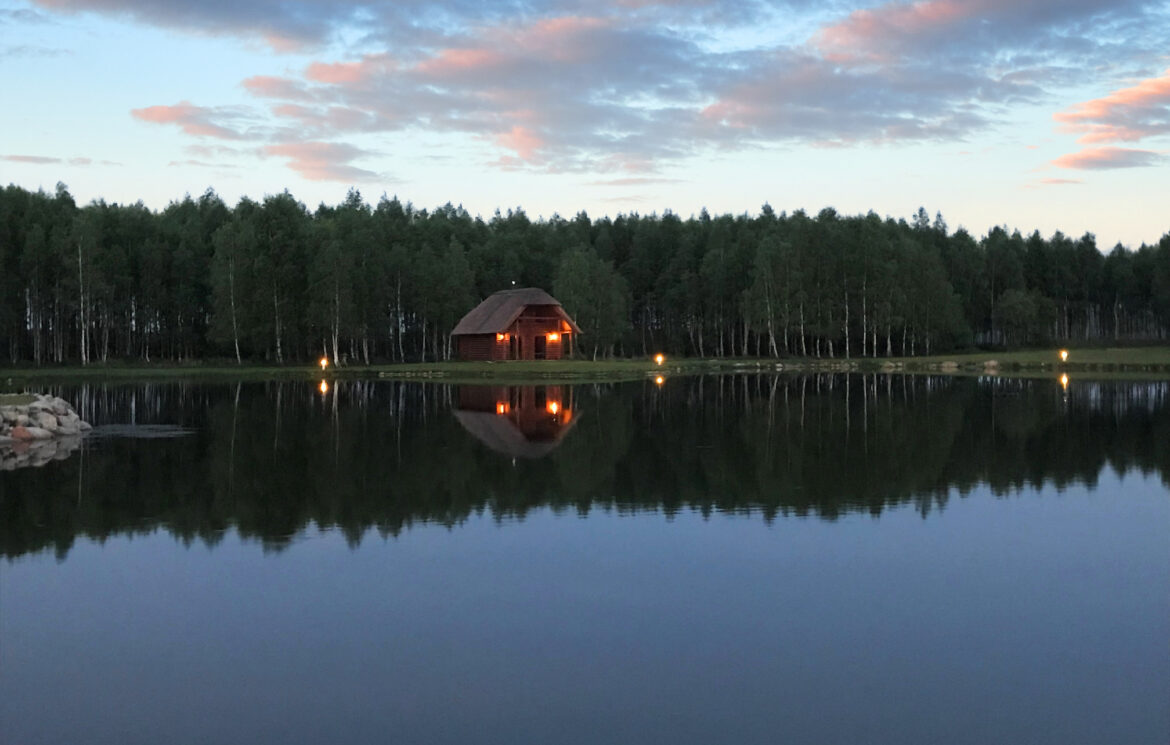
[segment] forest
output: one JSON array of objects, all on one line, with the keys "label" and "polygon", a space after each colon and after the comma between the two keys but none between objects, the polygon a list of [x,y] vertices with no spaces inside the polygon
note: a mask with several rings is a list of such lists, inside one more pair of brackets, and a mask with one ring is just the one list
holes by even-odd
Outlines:
[{"label": "forest", "polygon": [[79,207],[63,183],[51,194],[10,185],[0,191],[0,359],[12,364],[226,361],[292,365],[327,355],[338,365],[450,359],[450,331],[462,315],[493,291],[532,285],[550,290],[585,331],[575,348],[579,357],[636,356],[662,351],[682,356],[867,357],[929,354],[974,347],[1009,348],[1054,343],[1164,343],[1170,332],[1170,231],[1153,245],[1102,251],[1092,234],[1043,236],[993,227],[980,239],[921,208],[908,220],[866,215],[778,213],[765,204],[757,215],[626,214],[592,220],[587,214],[532,220],[519,208],[484,219],[450,204],[428,211],[386,196],[372,206],[355,190],[341,204],[310,210],[287,192],[229,206],[213,191],[171,203],[161,211],[100,201]]}]

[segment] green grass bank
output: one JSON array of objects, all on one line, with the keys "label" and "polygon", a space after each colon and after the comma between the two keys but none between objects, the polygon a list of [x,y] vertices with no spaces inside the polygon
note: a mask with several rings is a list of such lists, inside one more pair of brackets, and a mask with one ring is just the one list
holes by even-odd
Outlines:
[{"label": "green grass bank", "polygon": [[0,385],[6,390],[21,389],[31,384],[73,381],[236,380],[304,380],[362,378],[509,383],[548,381],[585,382],[636,380],[650,376],[758,372],[871,372],[976,375],[992,374],[1027,377],[1057,375],[1151,379],[1170,379],[1170,347],[1132,347],[1071,349],[1068,361],[1061,363],[1058,348],[1003,352],[981,352],[900,358],[843,358],[722,359],[668,358],[662,366],[649,359],[407,363],[386,365],[330,367],[323,372],[318,366],[266,366],[226,364],[154,365],[100,364],[85,366],[0,368]]}]

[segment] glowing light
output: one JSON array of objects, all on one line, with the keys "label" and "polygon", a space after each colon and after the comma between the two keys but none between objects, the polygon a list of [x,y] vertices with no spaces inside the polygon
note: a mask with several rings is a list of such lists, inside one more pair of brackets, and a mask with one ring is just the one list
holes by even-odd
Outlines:
[{"label": "glowing light", "polygon": [[327,357],[322,357],[319,361],[320,366],[323,371],[328,367],[329,361]]},{"label": "glowing light", "polygon": [[497,341],[502,341],[505,339],[505,335],[502,333],[497,333],[496,336]]},{"label": "glowing light", "polygon": [[1069,384],[1069,376],[1066,374],[1062,374],[1060,378],[1060,383],[1063,390],[1067,391]]},{"label": "glowing light", "polygon": [[559,340],[560,336],[559,334],[554,332],[547,335],[548,341],[555,342]]},{"label": "glowing light", "polygon": [[555,401],[549,401],[546,407],[547,411],[551,414],[556,415],[560,409],[559,403]]},{"label": "glowing light", "polygon": [[1068,349],[1062,349],[1059,353],[1062,362],[1067,362],[1069,354]]},{"label": "glowing light", "polygon": [[664,364],[665,356],[660,353],[655,355],[654,359],[656,364],[660,366]]},{"label": "glowing light", "polygon": [[663,376],[660,375],[656,377],[654,381],[656,385],[660,386],[664,385],[665,379]]},{"label": "glowing light", "polygon": [[499,415],[506,415],[509,411],[509,404],[506,402],[497,402],[496,409],[496,413]]},{"label": "glowing light", "polygon": [[325,380],[321,380],[318,388],[321,394],[327,394],[329,390],[329,385]]}]

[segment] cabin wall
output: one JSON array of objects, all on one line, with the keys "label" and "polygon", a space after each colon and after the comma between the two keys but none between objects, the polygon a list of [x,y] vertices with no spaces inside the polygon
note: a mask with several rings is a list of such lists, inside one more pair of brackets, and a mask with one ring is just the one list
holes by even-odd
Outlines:
[{"label": "cabin wall", "polygon": [[492,360],[495,352],[494,335],[469,335],[457,337],[457,351],[459,359],[465,361],[485,361]]},{"label": "cabin wall", "polygon": [[[559,309],[554,306],[528,306],[521,314],[509,329],[510,333],[518,336],[522,341],[519,352],[519,359],[530,360],[536,359],[538,342],[536,337],[543,337],[544,352],[542,359],[557,360],[566,356],[567,349],[565,341],[566,334],[564,330],[567,326],[564,322]],[[552,334],[556,335],[556,340],[548,338]]]}]

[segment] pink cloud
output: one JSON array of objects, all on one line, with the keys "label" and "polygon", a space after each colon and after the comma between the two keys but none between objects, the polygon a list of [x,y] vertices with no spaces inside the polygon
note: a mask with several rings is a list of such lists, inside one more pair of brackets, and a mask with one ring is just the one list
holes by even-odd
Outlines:
[{"label": "pink cloud", "polygon": [[979,9],[979,3],[950,0],[930,0],[925,2],[903,3],[888,3],[872,9],[854,10],[844,21],[823,28],[813,36],[813,44],[823,51],[828,59],[845,60],[868,57],[886,57],[885,49],[901,37],[913,36],[953,25],[974,15]]},{"label": "pink cloud", "polygon": [[142,121],[160,124],[175,124],[185,133],[192,136],[209,137],[224,139],[244,139],[241,134],[233,130],[213,122],[212,118],[218,113],[215,109],[197,106],[187,101],[183,101],[174,106],[160,105],[131,110],[131,116]]},{"label": "pink cloud", "polygon": [[1045,178],[1040,180],[1040,184],[1051,185],[1070,185],[1083,184],[1083,180],[1075,179],[1051,178]]},{"label": "pink cloud", "polygon": [[429,75],[442,76],[466,70],[478,70],[499,65],[508,58],[502,53],[494,50],[483,48],[464,49],[460,48],[450,48],[442,50],[432,58],[420,62],[415,68],[418,72]]},{"label": "pink cloud", "polygon": [[562,16],[540,20],[528,25],[500,25],[480,30],[475,43],[469,46],[443,48],[433,56],[420,62],[415,69],[418,73],[435,77],[457,76],[469,72],[481,74],[490,69],[497,70],[506,66],[546,65],[550,62],[569,65],[603,53],[601,49],[590,43],[589,33],[610,26],[612,21],[597,17]]},{"label": "pink cloud", "polygon": [[311,96],[300,82],[292,79],[272,76],[257,75],[245,79],[242,83],[243,87],[252,95],[263,98],[274,98],[286,100],[309,100]]},{"label": "pink cloud", "polygon": [[1053,118],[1062,124],[1063,131],[1083,134],[1077,141],[1084,144],[1119,142],[1135,142],[1148,137],[1170,132],[1170,68],[1160,76],[1146,79],[1133,86],[1115,91],[1105,96],[1078,104],[1063,112],[1056,113]]},{"label": "pink cloud", "polygon": [[63,162],[60,158],[30,155],[7,155],[0,156],[0,160],[12,162],[31,164],[55,164]]},{"label": "pink cloud", "polygon": [[309,181],[336,181],[346,183],[353,183],[370,181],[378,179],[378,173],[348,164],[368,153],[345,143],[313,142],[270,144],[262,149],[265,154],[288,159],[288,167]]},{"label": "pink cloud", "polygon": [[337,84],[354,83],[361,79],[364,67],[362,62],[336,63],[329,63],[315,62],[310,64],[306,72],[306,77],[311,80],[322,83]]},{"label": "pink cloud", "polygon": [[1100,148],[1087,148],[1077,153],[1067,154],[1052,161],[1051,164],[1059,168],[1081,170],[1100,170],[1124,168],[1154,166],[1165,160],[1163,155],[1155,151],[1112,147],[1102,147]]},{"label": "pink cloud", "polygon": [[514,126],[510,131],[496,136],[494,140],[496,144],[514,151],[521,160],[531,163],[540,160],[539,151],[547,144],[540,136],[528,128],[520,126]]}]

